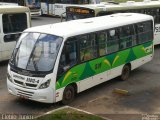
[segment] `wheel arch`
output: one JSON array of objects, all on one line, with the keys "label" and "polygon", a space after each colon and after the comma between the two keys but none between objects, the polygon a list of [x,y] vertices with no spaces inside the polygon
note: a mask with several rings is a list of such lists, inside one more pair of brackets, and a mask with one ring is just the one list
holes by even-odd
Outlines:
[{"label": "wheel arch", "polygon": [[75,94],[79,93],[78,92],[78,86],[76,82],[71,82],[73,83],[69,83],[66,87],[70,85],[74,87],[75,91]]}]

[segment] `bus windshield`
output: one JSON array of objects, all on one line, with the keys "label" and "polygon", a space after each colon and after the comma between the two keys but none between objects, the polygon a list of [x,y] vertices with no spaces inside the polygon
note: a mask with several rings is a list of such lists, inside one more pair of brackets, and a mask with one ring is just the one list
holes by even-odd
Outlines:
[{"label": "bus windshield", "polygon": [[36,71],[36,72],[40,71],[47,72],[52,70],[54,66],[58,52],[62,42],[62,37],[60,37],[53,35],[37,33],[23,33],[20,38],[17,44],[12,56],[11,61],[14,66],[18,68],[27,70],[32,71]]},{"label": "bus windshield", "polygon": [[30,9],[35,8],[40,8],[40,0],[26,0],[26,3],[27,7],[32,8]]}]

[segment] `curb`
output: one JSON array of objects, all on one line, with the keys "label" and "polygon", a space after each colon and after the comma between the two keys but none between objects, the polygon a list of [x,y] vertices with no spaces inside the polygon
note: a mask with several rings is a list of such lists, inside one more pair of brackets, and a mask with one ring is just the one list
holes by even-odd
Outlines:
[{"label": "curb", "polygon": [[61,107],[47,112],[34,118],[35,119],[41,117],[45,115],[51,114],[52,113],[66,108],[70,108],[78,111],[83,112],[87,114],[93,115],[101,118],[105,120],[112,120],[110,119],[105,117],[99,116],[90,112],[85,111],[74,107],[68,106],[63,106],[65,107]]}]

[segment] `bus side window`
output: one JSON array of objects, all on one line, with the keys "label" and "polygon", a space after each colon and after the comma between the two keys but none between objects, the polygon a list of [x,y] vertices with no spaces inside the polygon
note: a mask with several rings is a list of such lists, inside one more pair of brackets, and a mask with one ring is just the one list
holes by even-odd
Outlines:
[{"label": "bus side window", "polygon": [[79,38],[80,40],[79,39],[80,43],[80,61],[82,62],[93,59],[97,57],[97,45],[95,37],[95,34],[93,33],[94,34],[84,35]]},{"label": "bus side window", "polygon": [[97,38],[99,47],[99,55],[102,56],[107,54],[107,33],[105,32],[100,32],[97,34]]},{"label": "bus side window", "polygon": [[59,64],[58,74],[61,74],[69,69],[76,64],[78,59],[77,58],[77,43],[74,39],[76,38],[72,38],[68,39],[65,43],[61,56]]},{"label": "bus side window", "polygon": [[154,38],[153,37],[152,31],[153,33],[152,26],[152,22],[150,21],[146,21],[148,22],[144,22],[136,24],[137,35],[138,39],[138,43],[140,44],[145,42],[150,41]]},{"label": "bus side window", "polygon": [[118,31],[117,29],[112,29],[108,31],[108,38],[107,45],[108,53],[112,53],[115,52],[119,50],[119,44]]},{"label": "bus side window", "polygon": [[124,26],[119,28],[119,31],[120,35],[119,33],[120,37],[120,50],[123,49],[125,49],[132,46],[136,44],[135,41],[136,43],[135,35],[134,34],[134,30],[132,25],[128,25],[130,26]]}]

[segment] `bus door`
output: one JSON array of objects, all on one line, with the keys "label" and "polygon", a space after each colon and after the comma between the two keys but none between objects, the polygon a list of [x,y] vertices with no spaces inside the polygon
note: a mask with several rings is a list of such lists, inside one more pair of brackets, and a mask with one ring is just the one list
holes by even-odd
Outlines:
[{"label": "bus door", "polygon": [[54,9],[55,5],[54,0],[47,0],[49,1],[48,6],[48,14],[53,15],[55,14],[55,7]]},{"label": "bus door", "polygon": [[49,0],[41,0],[41,6],[42,14],[49,14]]}]

